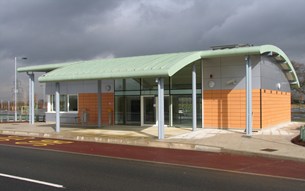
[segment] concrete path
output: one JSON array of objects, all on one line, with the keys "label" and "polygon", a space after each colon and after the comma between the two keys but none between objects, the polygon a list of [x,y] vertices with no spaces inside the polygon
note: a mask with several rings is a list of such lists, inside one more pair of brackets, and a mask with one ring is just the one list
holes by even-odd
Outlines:
[{"label": "concrete path", "polygon": [[290,123],[282,126],[267,129],[256,132],[253,132],[253,137],[247,137],[243,131],[239,130],[230,130],[208,129],[204,129],[189,133],[171,137],[165,140],[165,141],[190,143],[198,145],[201,145],[219,148],[223,151],[243,154],[260,155],[277,158],[297,160],[305,161],[305,148],[291,143],[291,139],[299,135],[300,127],[304,123]]},{"label": "concrete path", "polygon": [[285,125],[254,132],[252,137],[247,137],[243,131],[239,130],[204,129],[198,129],[194,132],[189,128],[179,128],[167,127],[165,130],[165,140],[157,140],[157,127],[116,126],[104,127],[99,129],[90,127],[86,128],[76,127],[62,127],[60,133],[55,133],[55,124],[37,123],[33,126],[26,123],[12,123],[0,124],[0,134],[32,136],[50,138],[98,142],[145,146],[167,148],[208,151],[213,152],[222,152],[235,153],[249,155],[256,155],[275,158],[301,161],[305,162],[305,148],[291,143],[291,139],[299,134],[299,128],[303,123],[293,122]]}]

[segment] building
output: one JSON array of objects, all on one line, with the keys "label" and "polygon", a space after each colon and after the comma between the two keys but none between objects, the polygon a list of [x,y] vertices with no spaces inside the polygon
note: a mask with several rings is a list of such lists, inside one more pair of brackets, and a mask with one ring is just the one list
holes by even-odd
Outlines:
[{"label": "building", "polygon": [[163,138],[164,125],[173,126],[199,128],[233,128],[246,129],[247,135],[251,135],[253,129],[260,129],[291,121],[290,106],[290,86],[299,86],[298,79],[289,59],[283,51],[276,47],[271,45],[254,46],[248,45],[213,46],[211,50],[118,58],[65,63],[33,66],[18,68],[18,72],[27,72],[31,80],[30,93],[33,98],[34,72],[47,72],[38,78],[39,82],[46,83],[46,95],[48,95],[48,110],[46,114],[46,122],[56,121],[56,130],[60,131],[60,122],[73,123],[82,123],[88,125],[95,125],[99,127],[103,125],[156,125],[159,129],[159,139]]}]

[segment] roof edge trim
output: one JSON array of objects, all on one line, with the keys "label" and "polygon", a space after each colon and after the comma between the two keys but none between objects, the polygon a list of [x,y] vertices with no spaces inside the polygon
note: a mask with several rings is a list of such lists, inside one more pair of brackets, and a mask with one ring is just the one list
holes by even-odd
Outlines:
[{"label": "roof edge trim", "polygon": [[17,68],[17,72],[49,72],[56,69],[73,64],[78,63],[76,62],[67,62],[69,63],[64,63],[50,64],[40,65],[28,66]]},{"label": "roof edge trim", "polygon": [[278,57],[279,56],[285,60],[280,62],[286,62],[290,70],[291,75],[294,79],[291,83],[290,81],[290,85],[300,87],[300,84],[295,70],[290,60],[286,54],[279,48],[275,46],[271,45],[264,45],[260,46],[260,54],[273,53],[275,53],[278,54],[274,57]]},{"label": "roof edge trim", "polygon": [[168,70],[168,76],[172,76],[180,70],[187,65],[188,65],[196,61],[201,59],[201,57],[202,51],[197,51],[199,52],[195,52],[191,55],[181,60]]}]

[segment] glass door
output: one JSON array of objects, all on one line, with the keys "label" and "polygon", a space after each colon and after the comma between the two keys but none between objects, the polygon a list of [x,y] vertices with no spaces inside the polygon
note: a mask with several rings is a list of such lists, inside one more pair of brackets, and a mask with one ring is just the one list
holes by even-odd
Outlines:
[{"label": "glass door", "polygon": [[115,124],[137,125],[140,124],[140,115],[141,117],[140,109],[140,105],[141,105],[139,96],[115,96]]},{"label": "glass door", "polygon": [[154,97],[145,97],[143,98],[144,102],[144,124],[155,124],[156,122],[156,98]]},{"label": "glass door", "polygon": [[[157,121],[157,107],[158,109],[157,102],[157,97],[153,96],[144,96],[143,99],[143,120],[143,124],[150,125],[156,125]],[[165,96],[164,99],[164,122],[165,124],[169,124],[169,96]]]}]

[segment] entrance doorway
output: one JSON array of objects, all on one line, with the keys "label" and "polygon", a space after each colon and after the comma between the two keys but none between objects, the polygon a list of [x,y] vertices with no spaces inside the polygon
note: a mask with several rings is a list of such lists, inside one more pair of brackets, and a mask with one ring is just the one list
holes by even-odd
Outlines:
[{"label": "entrance doorway", "polygon": [[[158,120],[157,113],[158,104],[157,101],[158,97],[154,96],[143,96],[142,99],[142,123],[140,124],[145,125],[156,125]],[[164,119],[165,124],[169,124],[169,101],[169,96],[165,96],[164,99]]]},{"label": "entrance doorway", "polygon": [[140,111],[140,107],[141,103],[140,100],[140,96],[115,96],[115,124],[134,125],[139,125],[140,123],[140,115],[141,115]]},{"label": "entrance doorway", "polygon": [[145,97],[143,98],[144,104],[143,102],[144,108],[144,124],[155,124],[156,122],[156,98],[154,97]]}]

